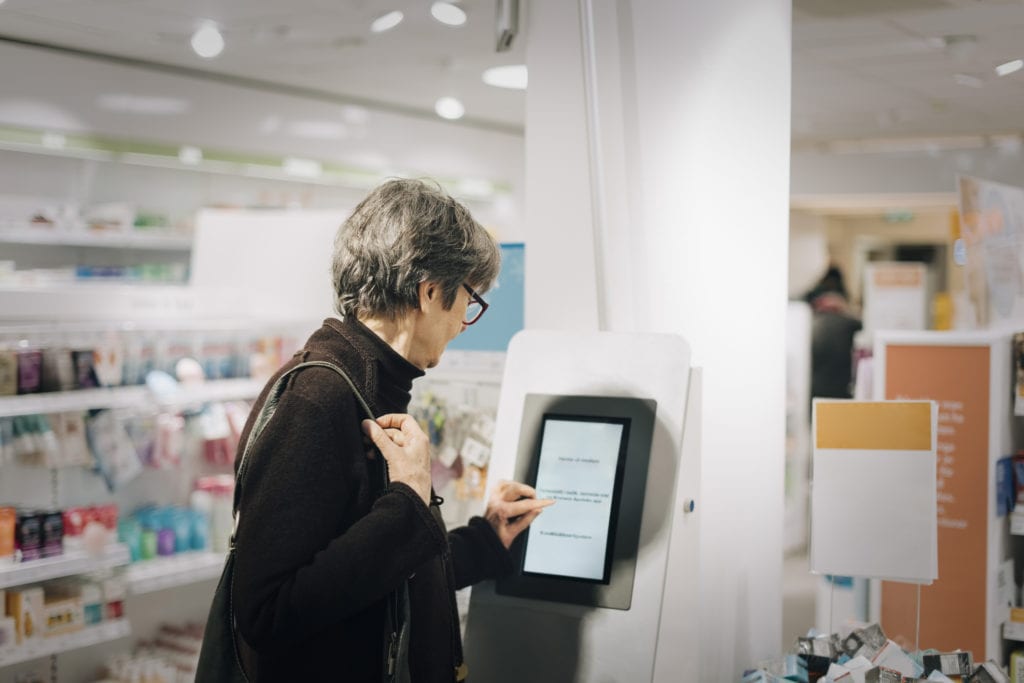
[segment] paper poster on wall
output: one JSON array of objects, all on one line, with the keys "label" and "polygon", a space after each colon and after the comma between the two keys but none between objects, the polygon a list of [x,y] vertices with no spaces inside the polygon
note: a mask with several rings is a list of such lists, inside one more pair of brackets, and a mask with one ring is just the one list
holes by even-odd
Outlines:
[{"label": "paper poster on wall", "polygon": [[447,348],[452,350],[475,351],[505,351],[513,335],[524,327],[524,276],[525,270],[524,247],[522,243],[501,244],[502,267],[495,287],[482,295],[489,305],[487,311],[480,320],[454,339]]},{"label": "paper poster on wall", "polygon": [[889,579],[922,584],[931,583],[938,575],[936,513],[936,457],[937,405],[930,401],[846,401],[818,399],[813,404],[813,468],[810,558],[812,572]]},{"label": "paper poster on wall", "polygon": [[962,246],[964,257],[964,279],[969,301],[974,309],[975,322],[980,328],[997,321],[1018,318],[1024,311],[1024,276],[1021,269],[1024,256],[1024,189],[967,176],[958,178],[958,192]]},{"label": "paper poster on wall", "polygon": [[[958,648],[979,653],[986,653],[986,602],[989,502],[989,454],[990,347],[891,343],[885,345],[884,396],[888,399],[931,399],[938,403],[937,476],[933,481],[937,492],[936,518],[938,529],[938,580],[920,592],[920,643],[946,652]],[[881,592],[881,624],[890,637],[915,642],[917,603],[916,588],[899,583],[883,582]]]},{"label": "paper poster on wall", "polygon": [[863,325],[866,330],[905,330],[926,329],[928,325],[928,292],[927,267],[924,263],[904,262],[873,262],[865,266]]}]

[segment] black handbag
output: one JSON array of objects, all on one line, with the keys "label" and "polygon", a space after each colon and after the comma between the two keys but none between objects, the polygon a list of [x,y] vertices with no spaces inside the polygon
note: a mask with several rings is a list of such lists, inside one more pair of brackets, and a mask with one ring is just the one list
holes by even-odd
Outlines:
[{"label": "black handbag", "polygon": [[[232,602],[235,552],[235,541],[233,532],[223,571],[215,592],[205,630],[195,677],[196,683],[250,683],[242,664],[236,638],[235,622]],[[403,581],[401,586],[389,594],[382,645],[382,683],[410,683],[409,660],[410,616],[408,582]],[[288,376],[297,370],[313,366],[326,367],[338,373],[348,384],[362,409],[370,419],[376,419],[364,398],[344,370],[335,364],[323,361],[309,361],[297,365],[281,375],[273,386],[250,431],[236,477],[233,510],[236,528],[242,486],[248,463],[247,457],[252,446],[276,410]],[[386,491],[388,484],[387,464],[379,454],[380,464],[380,491]]]}]

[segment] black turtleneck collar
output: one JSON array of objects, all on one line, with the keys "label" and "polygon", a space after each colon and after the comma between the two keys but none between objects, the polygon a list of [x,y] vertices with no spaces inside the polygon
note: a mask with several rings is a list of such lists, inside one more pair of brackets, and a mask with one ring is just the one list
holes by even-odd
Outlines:
[{"label": "black turtleneck collar", "polygon": [[413,380],[424,375],[424,371],[415,366],[396,351],[375,333],[352,315],[343,320],[330,318],[325,321],[325,327],[329,327],[338,332],[354,346],[368,363],[366,380],[372,393],[376,395],[380,404],[373,407],[379,412],[406,412],[410,399]]}]

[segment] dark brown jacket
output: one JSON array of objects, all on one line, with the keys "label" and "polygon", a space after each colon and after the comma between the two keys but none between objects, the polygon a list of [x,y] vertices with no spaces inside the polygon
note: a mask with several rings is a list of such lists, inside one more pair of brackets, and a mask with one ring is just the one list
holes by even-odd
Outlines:
[{"label": "dark brown jacket", "polygon": [[[372,469],[381,459],[369,460],[360,424],[364,416],[345,381],[329,368],[305,368],[291,375],[276,412],[253,447],[241,497],[233,601],[245,664],[252,681],[335,681],[377,683],[381,678],[386,597],[405,578],[410,578],[411,627],[410,664],[413,683],[450,683],[463,654],[453,591],[509,570],[512,560],[487,522],[477,516],[465,527],[446,533],[438,507],[428,506],[407,486],[393,483],[386,494],[376,491]],[[359,322],[329,319],[281,371],[305,360],[328,360],[346,369],[376,415],[407,411],[412,380],[423,374]],[[275,375],[254,406],[243,441]]]}]

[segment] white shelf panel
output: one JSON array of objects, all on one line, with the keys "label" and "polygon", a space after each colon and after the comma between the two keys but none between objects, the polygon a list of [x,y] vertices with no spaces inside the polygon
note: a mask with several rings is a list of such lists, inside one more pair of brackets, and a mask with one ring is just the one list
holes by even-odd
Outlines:
[{"label": "white shelf panel", "polygon": [[82,411],[90,409],[132,407],[148,400],[149,392],[144,386],[87,389],[64,392],[53,392],[0,397],[0,417]]},{"label": "white shelf panel", "polygon": [[59,636],[41,638],[31,644],[0,649],[0,668],[68,651],[92,646],[126,637],[131,634],[131,625],[127,618],[104,622],[85,628],[80,631]]},{"label": "white shelf panel", "polygon": [[8,230],[0,230],[0,243],[35,245],[151,250],[188,251],[192,248],[192,236],[162,233],[154,229],[154,233],[112,234],[96,234],[62,231],[54,229],[22,227]]},{"label": "white shelf panel", "polygon": [[257,397],[263,386],[263,381],[247,378],[209,381],[193,387],[183,387],[173,394],[156,397],[144,386],[117,387],[0,397],[0,417],[82,411],[93,409],[106,409],[136,407],[147,404],[162,407],[172,407],[210,402],[251,399]]},{"label": "white shelf panel", "polygon": [[248,378],[231,379],[208,381],[196,386],[181,386],[175,394],[154,399],[155,403],[160,406],[170,407],[200,403],[252,399],[257,397],[265,384],[265,380],[257,380]]},{"label": "white shelf panel", "polygon": [[0,589],[55,579],[128,564],[130,559],[129,550],[124,544],[116,543],[108,546],[103,556],[96,558],[81,550],[66,552],[61,556],[18,563],[7,561],[0,563]]},{"label": "white shelf panel", "polygon": [[125,573],[129,590],[133,594],[138,595],[218,578],[222,572],[226,556],[222,553],[202,552],[192,552],[138,562],[129,566]]}]

